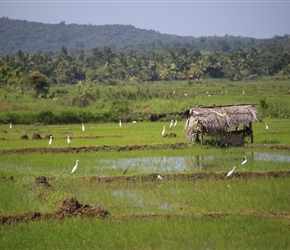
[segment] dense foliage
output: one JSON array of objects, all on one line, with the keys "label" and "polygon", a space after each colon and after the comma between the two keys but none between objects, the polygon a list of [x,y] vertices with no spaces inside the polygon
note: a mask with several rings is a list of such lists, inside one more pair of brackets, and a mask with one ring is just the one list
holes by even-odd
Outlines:
[{"label": "dense foliage", "polygon": [[[290,70],[290,52],[279,46],[274,45],[260,50],[253,48],[248,51],[241,49],[229,52],[214,51],[203,55],[200,51],[195,51],[191,52],[185,48],[179,50],[153,51],[149,54],[113,52],[109,46],[101,47],[95,47],[88,53],[83,53],[79,55],[72,55],[67,47],[62,47],[57,53],[50,55],[40,52],[33,54],[19,50],[15,55],[8,55],[0,58],[0,86],[11,85],[23,92],[26,86],[34,85],[35,96],[48,93],[47,88],[49,84],[74,84],[84,82],[95,84],[96,83],[106,85],[117,85],[120,81],[133,82],[140,82],[166,80],[196,80],[201,81],[205,78],[225,78],[233,80],[250,79],[265,76],[289,76]],[[47,83],[39,83],[31,81],[31,74],[42,74],[46,79]],[[87,90],[85,96],[90,92]]]}]

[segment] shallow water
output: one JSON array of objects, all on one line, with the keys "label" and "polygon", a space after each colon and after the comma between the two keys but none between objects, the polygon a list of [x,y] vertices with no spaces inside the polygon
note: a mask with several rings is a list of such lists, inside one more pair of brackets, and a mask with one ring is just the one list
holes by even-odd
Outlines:
[{"label": "shallow water", "polygon": [[261,153],[253,152],[253,156],[255,161],[265,161],[282,162],[290,162],[290,156],[288,156],[277,154]]},{"label": "shallow water", "polygon": [[[191,156],[169,157],[148,157],[126,158],[115,160],[105,159],[97,161],[98,168],[104,171],[110,169],[123,169],[127,168],[133,170],[143,172],[158,172],[162,173],[169,172],[177,172],[182,173],[189,169],[199,171],[212,168],[217,165],[217,161],[224,165],[224,163],[238,165],[242,162],[243,158],[240,158],[240,162],[236,160],[236,163],[232,162],[235,160],[230,159],[226,156],[218,156],[208,155],[206,156]],[[286,162],[286,163],[290,162],[290,156],[279,154],[272,154],[264,152],[248,152],[247,156],[249,160],[257,162],[262,161],[280,163]]]}]

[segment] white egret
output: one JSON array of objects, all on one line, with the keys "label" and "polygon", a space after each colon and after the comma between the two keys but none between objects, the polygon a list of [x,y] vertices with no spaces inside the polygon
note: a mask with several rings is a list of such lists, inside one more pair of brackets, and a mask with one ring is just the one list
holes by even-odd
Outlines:
[{"label": "white egret", "polygon": [[232,170],[228,172],[227,177],[231,177],[233,174],[236,167],[235,165]]},{"label": "white egret", "polygon": [[163,179],[158,173],[157,175],[157,179],[163,180],[161,179]]},{"label": "white egret", "polygon": [[176,119],[173,126],[174,128],[177,124],[177,120]]},{"label": "white egret", "polygon": [[244,161],[240,164],[243,165],[247,163],[247,158],[248,157],[244,156]]},{"label": "white egret", "polygon": [[49,143],[49,147],[52,143],[52,135],[50,135]]},{"label": "white egret", "polygon": [[173,121],[172,119],[169,127],[169,129],[171,129],[173,125]]},{"label": "white egret", "polygon": [[266,127],[265,127],[268,132],[269,129],[269,127],[266,121],[265,123]]},{"label": "white egret", "polygon": [[165,126],[163,126],[162,135],[163,138],[165,136],[165,132],[166,132]]},{"label": "white egret", "polygon": [[10,122],[10,129],[12,129],[12,122]]},{"label": "white egret", "polygon": [[71,172],[72,175],[77,169],[79,160],[76,160],[76,163]]},{"label": "white egret", "polygon": [[119,120],[119,125],[120,129],[122,126],[122,122],[123,121]]},{"label": "white egret", "polygon": [[67,138],[67,142],[70,147],[71,141],[71,140],[68,134]]},{"label": "white egret", "polygon": [[84,133],[85,130],[85,126],[83,122],[82,124],[82,130]]},{"label": "white egret", "polygon": [[131,123],[135,123],[133,124],[137,123],[135,120]]}]

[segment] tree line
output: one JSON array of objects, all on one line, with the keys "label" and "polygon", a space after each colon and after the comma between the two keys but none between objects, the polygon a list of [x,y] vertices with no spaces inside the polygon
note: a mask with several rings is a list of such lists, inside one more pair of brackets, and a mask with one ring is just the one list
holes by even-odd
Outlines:
[{"label": "tree line", "polygon": [[192,52],[185,48],[177,50],[151,51],[151,53],[145,54],[130,52],[126,53],[122,52],[113,52],[111,48],[107,46],[93,48],[87,53],[82,53],[78,55],[74,55],[68,48],[63,47],[57,52],[52,54],[39,52],[32,54],[19,50],[16,54],[3,56],[0,60],[0,86],[8,85],[14,86],[24,92],[27,87],[33,88],[35,96],[46,95],[51,84],[75,84],[79,82],[87,82],[108,85],[117,85],[119,81],[136,82],[187,80],[194,80],[201,81],[205,78],[225,78],[233,80],[250,79],[266,76],[289,76],[290,70],[290,52],[279,46],[272,45],[259,50],[254,47],[249,50],[237,50],[228,52],[218,51],[211,52],[204,54],[197,50]]}]

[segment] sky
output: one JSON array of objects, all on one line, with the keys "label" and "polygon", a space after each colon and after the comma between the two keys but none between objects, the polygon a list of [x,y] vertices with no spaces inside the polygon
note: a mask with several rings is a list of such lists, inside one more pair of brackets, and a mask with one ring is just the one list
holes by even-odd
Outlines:
[{"label": "sky", "polygon": [[90,24],[94,25],[115,24],[133,25],[137,28],[157,31],[163,34],[171,34],[175,35],[199,37],[204,36],[236,36],[258,38],[270,38],[276,35],[283,36],[290,33],[290,0],[283,1],[243,0],[226,0],[222,1],[216,0],[209,1],[179,0],[160,1],[156,0],[129,0],[103,1],[91,0],[85,1],[53,0],[49,1],[41,0],[28,1],[22,0],[17,1],[11,0],[4,1],[0,0],[0,17],[6,17],[13,19],[32,21],[45,23],[56,24],[64,21],[67,24]]}]

